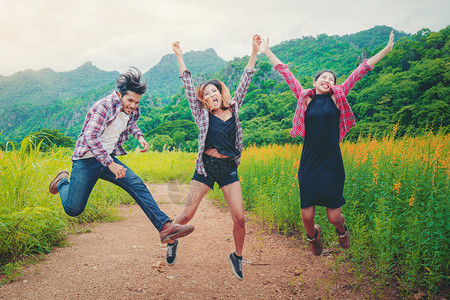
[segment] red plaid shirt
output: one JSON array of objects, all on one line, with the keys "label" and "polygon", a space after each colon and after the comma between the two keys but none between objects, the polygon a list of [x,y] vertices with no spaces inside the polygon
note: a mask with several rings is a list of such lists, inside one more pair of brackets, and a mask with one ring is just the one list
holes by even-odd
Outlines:
[{"label": "red plaid shirt", "polygon": [[[209,113],[207,109],[202,107],[197,97],[196,90],[193,83],[191,74],[187,69],[181,75],[187,98],[188,99],[192,114],[199,129],[199,135],[198,156],[195,164],[195,168],[199,174],[206,175],[206,171],[202,159],[205,148],[206,135],[207,135],[209,123]],[[245,69],[243,75],[242,75],[237,89],[230,103],[231,108],[235,118],[236,126],[236,140],[235,147],[240,153],[235,159],[237,166],[240,166],[240,159],[243,148],[242,137],[243,139],[243,130],[238,117],[239,109],[242,105],[246,94],[254,73],[257,69]]]},{"label": "red plaid shirt", "polygon": [[[104,148],[98,138],[102,135],[106,127],[110,125],[114,121],[118,114],[122,110],[123,104],[115,91],[112,94],[98,101],[90,108],[83,125],[82,129],[75,146],[73,157],[78,159],[82,157],[90,150],[97,160],[105,166],[107,166],[113,162],[112,158]],[[130,133],[135,137],[138,138],[143,135],[136,123],[140,115],[139,108],[138,106],[131,114],[126,129],[121,133],[113,151],[112,155],[125,155],[126,151],[122,147],[123,143],[127,140]]]},{"label": "red plaid shirt", "polygon": [[[333,86],[331,89],[336,96],[336,100],[339,105],[340,112],[339,129],[339,142],[343,139],[352,126],[356,125],[354,115],[346,99],[346,97],[355,84],[369,71],[373,69],[373,66],[368,65],[366,59],[362,64],[356,68],[343,84]],[[296,111],[293,120],[293,127],[290,132],[293,138],[299,135],[304,138],[305,132],[304,118],[306,107],[306,97],[314,97],[315,93],[315,89],[303,89],[297,79],[293,75],[285,64],[279,64],[274,67],[283,77],[293,92],[298,101]]]}]

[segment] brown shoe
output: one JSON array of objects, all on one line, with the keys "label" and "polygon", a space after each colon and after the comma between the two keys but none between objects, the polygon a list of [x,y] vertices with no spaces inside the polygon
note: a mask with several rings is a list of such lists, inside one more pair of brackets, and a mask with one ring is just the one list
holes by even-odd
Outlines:
[{"label": "brown shoe", "polygon": [[172,243],[177,239],[188,235],[194,231],[194,226],[190,225],[181,225],[173,223],[169,221],[164,224],[160,232],[161,243]]},{"label": "brown shoe", "polygon": [[50,193],[54,194],[58,194],[58,191],[57,186],[61,179],[65,178],[69,178],[69,174],[68,171],[62,170],[64,171],[60,171],[57,175],[51,182],[49,186],[49,189]]},{"label": "brown shoe", "polygon": [[315,256],[317,256],[321,255],[323,248],[322,242],[321,239],[321,229],[319,225],[315,224],[314,226],[316,233],[315,237],[313,238],[309,237],[309,235],[308,235],[306,240],[310,243],[310,249]]},{"label": "brown shoe", "polygon": [[345,249],[349,248],[350,242],[350,235],[348,230],[346,224],[344,224],[345,228],[345,232],[342,234],[336,229],[336,231],[338,235],[338,241],[340,245],[343,249]]}]

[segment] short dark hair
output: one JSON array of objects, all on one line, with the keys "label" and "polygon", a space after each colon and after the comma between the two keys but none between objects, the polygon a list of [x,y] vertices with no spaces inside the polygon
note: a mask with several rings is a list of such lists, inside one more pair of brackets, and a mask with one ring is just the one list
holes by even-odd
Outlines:
[{"label": "short dark hair", "polygon": [[116,82],[116,86],[118,90],[119,90],[121,94],[126,95],[128,91],[131,91],[141,95],[145,93],[147,89],[147,81],[141,83],[141,78],[142,74],[141,74],[140,70],[135,67],[131,67],[124,73],[120,74]]},{"label": "short dark hair", "polygon": [[327,72],[331,73],[334,77],[334,84],[336,84],[337,78],[336,74],[333,71],[326,69],[327,70],[323,70],[318,73],[317,74],[314,79],[314,81],[318,81],[317,80],[323,73]]}]

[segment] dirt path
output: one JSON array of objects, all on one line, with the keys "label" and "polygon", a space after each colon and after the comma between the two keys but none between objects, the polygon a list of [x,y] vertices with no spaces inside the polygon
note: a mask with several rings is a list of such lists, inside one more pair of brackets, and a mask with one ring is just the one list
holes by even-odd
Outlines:
[{"label": "dirt path", "polygon": [[[164,265],[165,245],[161,244],[157,232],[137,205],[120,207],[124,221],[113,223],[103,223],[93,226],[92,232],[69,237],[70,247],[56,249],[42,262],[24,269],[23,276],[16,281],[0,287],[0,299],[204,299],[238,298],[243,299],[276,299],[280,298],[321,299],[328,297],[335,299],[364,299],[361,289],[352,289],[354,278],[346,272],[344,264],[338,264],[330,253],[317,258],[312,255],[303,243],[268,232],[249,218],[247,225],[247,235],[243,259],[249,262],[243,265],[244,281],[237,280],[231,270],[227,257],[234,249],[231,230],[232,224],[230,213],[226,210],[219,210],[205,198],[191,224],[197,228],[191,235],[180,240],[177,262],[174,266]],[[171,218],[182,211],[181,199],[186,191],[186,186],[181,186],[181,192],[169,185],[151,185],[150,189],[162,208]]]}]

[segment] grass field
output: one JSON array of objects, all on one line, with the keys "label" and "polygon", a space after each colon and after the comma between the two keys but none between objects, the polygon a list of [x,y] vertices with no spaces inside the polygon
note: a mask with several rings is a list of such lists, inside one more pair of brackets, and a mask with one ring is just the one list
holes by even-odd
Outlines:
[{"label": "grass field", "polygon": [[[449,157],[450,135],[432,134],[419,137],[406,137],[399,139],[394,139],[395,132],[379,140],[369,138],[353,143],[344,142],[341,146],[346,172],[346,181],[344,195],[347,203],[342,209],[351,233],[351,247],[344,257],[354,262],[355,273],[371,274],[378,279],[373,282],[381,285],[395,283],[402,290],[410,292],[415,289],[423,289],[432,294],[437,294],[441,288],[448,288],[449,261],[449,225],[448,218]],[[243,154],[241,166],[239,172],[243,191],[245,208],[255,213],[268,225],[286,234],[299,234],[305,236],[300,214],[300,200],[298,186],[298,169],[302,145],[272,145],[264,147],[248,147]],[[334,227],[327,221],[325,209],[319,206],[316,210],[316,222],[322,226],[325,244],[338,248]],[[221,192],[215,191],[215,197],[221,199]]]},{"label": "grass field", "polygon": [[[449,258],[448,190],[449,182],[449,135],[432,134],[394,139],[395,132],[379,140],[368,138],[354,143],[344,142],[341,146],[346,172],[345,196],[347,204],[342,208],[352,237],[351,248],[339,258],[352,261],[355,274],[367,274],[373,278],[375,288],[394,283],[407,294],[414,290],[424,290],[430,295],[436,295],[442,288],[448,290]],[[62,149],[47,153],[39,152],[39,145],[34,145],[27,139],[13,151],[0,151],[0,271],[9,276],[19,260],[36,253],[48,253],[52,247],[63,244],[66,234],[71,232],[76,224],[90,222],[119,220],[117,206],[121,203],[134,203],[133,199],[114,185],[100,181],[94,189],[85,212],[76,219],[66,216],[61,206],[59,196],[48,193],[48,184],[59,170],[71,168],[71,149]],[[305,236],[300,216],[300,204],[297,175],[302,145],[271,145],[263,147],[247,147],[244,152],[239,172],[244,198],[245,208],[255,214],[268,225],[284,234]],[[147,182],[161,182],[176,181],[188,183],[192,176],[196,153],[170,152],[154,152],[144,153],[132,152],[120,159]],[[325,245],[338,248],[334,230],[327,220],[325,210],[319,207],[316,211],[316,221],[323,229]],[[211,195],[223,201],[220,190],[215,189]]]}]

